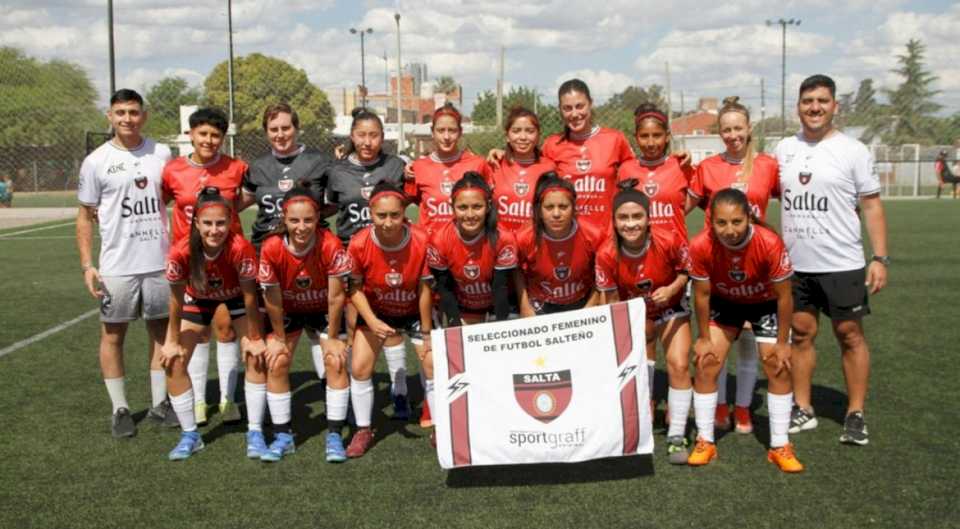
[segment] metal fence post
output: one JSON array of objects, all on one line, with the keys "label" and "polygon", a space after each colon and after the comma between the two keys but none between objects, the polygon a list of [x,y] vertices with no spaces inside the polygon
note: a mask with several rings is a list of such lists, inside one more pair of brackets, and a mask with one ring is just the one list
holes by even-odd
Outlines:
[{"label": "metal fence post", "polygon": [[34,192],[37,192],[39,190],[38,181],[38,165],[36,160],[35,159],[32,163],[33,176],[34,184]]}]

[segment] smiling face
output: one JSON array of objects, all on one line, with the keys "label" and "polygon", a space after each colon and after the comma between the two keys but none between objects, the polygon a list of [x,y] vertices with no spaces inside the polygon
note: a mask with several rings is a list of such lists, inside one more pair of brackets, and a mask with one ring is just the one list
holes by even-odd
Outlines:
[{"label": "smiling face", "polygon": [[214,253],[222,247],[226,238],[229,228],[229,208],[221,205],[204,207],[193,219],[196,224],[204,247],[209,253]]},{"label": "smiling face", "polygon": [[742,207],[736,203],[723,202],[715,205],[711,214],[711,225],[715,236],[728,246],[737,246],[742,242],[747,235],[750,223],[748,212]]},{"label": "smiling face", "polygon": [[290,243],[299,251],[304,250],[315,239],[318,220],[317,212],[315,208],[311,203],[304,201],[296,201],[285,208],[283,215],[283,220]]},{"label": "smiling face", "polygon": [[572,226],[574,211],[574,206],[569,193],[559,190],[546,192],[540,205],[541,211],[541,215],[546,233],[553,238],[560,238],[568,234]]},{"label": "smiling face", "polygon": [[125,144],[136,144],[140,142],[141,138],[141,130],[145,122],[147,117],[146,113],[137,101],[118,101],[112,105],[107,113],[107,117],[118,138]]},{"label": "smiling face", "polygon": [[649,223],[649,218],[646,209],[636,202],[626,202],[617,209],[614,215],[614,227],[624,246],[633,249],[639,249],[646,237]]},{"label": "smiling face", "polygon": [[379,157],[381,150],[384,136],[379,121],[372,119],[363,119],[355,123],[351,131],[351,141],[353,144],[358,158],[363,161],[373,161]]},{"label": "smiling face", "polygon": [[752,130],[746,115],[737,111],[731,111],[723,114],[719,120],[719,133],[725,145],[727,154],[735,158],[743,158],[750,140]]},{"label": "smiling face", "polygon": [[832,128],[832,120],[838,109],[838,104],[827,87],[820,86],[808,90],[802,93],[798,101],[798,114],[806,137],[820,137]]},{"label": "smiling face", "polygon": [[560,111],[565,124],[572,133],[580,133],[589,132],[592,126],[592,103],[585,93],[575,91],[571,91],[560,96],[559,101]]},{"label": "smiling face", "polygon": [[390,244],[398,242],[402,234],[404,222],[404,207],[402,201],[395,196],[379,196],[370,205],[371,215],[377,237],[381,240]]},{"label": "smiling face", "polygon": [[507,141],[514,155],[521,157],[529,157],[533,152],[534,148],[538,145],[540,132],[535,123],[528,117],[519,117],[512,122],[507,131]]},{"label": "smiling face", "polygon": [[643,158],[647,160],[656,160],[664,156],[670,137],[669,131],[665,128],[661,122],[653,118],[647,118],[642,120],[640,124],[637,128],[635,138]]},{"label": "smiling face", "polygon": [[223,143],[224,135],[222,131],[213,125],[207,124],[200,124],[190,130],[189,134],[194,151],[191,155],[192,159],[199,164],[203,164],[213,160],[218,153]]},{"label": "smiling face", "polygon": [[298,148],[297,139],[298,130],[293,123],[291,114],[284,112],[280,112],[267,122],[266,129],[267,138],[273,150],[282,155],[292,154]]},{"label": "smiling face", "polygon": [[471,188],[467,188],[457,193],[453,205],[455,221],[461,234],[466,238],[472,238],[484,230],[487,211],[487,201],[483,192],[479,189]]},{"label": "smiling face", "polygon": [[455,154],[458,148],[458,143],[462,133],[460,126],[454,117],[447,115],[441,115],[434,123],[432,129],[432,135],[436,151],[439,155],[444,156]]}]

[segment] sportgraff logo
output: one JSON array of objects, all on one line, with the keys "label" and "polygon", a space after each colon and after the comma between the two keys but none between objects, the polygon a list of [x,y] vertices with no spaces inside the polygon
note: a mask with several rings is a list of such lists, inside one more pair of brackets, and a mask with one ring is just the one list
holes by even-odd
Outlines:
[{"label": "sportgraff logo", "polygon": [[554,268],[554,275],[558,280],[563,281],[569,278],[570,274],[570,266],[559,266]]},{"label": "sportgraff logo", "polygon": [[648,197],[652,197],[658,193],[659,187],[656,182],[648,182],[644,184],[643,191]]},{"label": "sportgraff logo", "polygon": [[292,179],[284,178],[278,181],[278,188],[283,192],[289,191],[293,186],[294,183]]},{"label": "sportgraff logo", "polygon": [[496,260],[498,265],[505,266],[514,265],[516,261],[516,255],[514,250],[512,246],[506,246],[500,250]]},{"label": "sportgraff logo", "polygon": [[360,193],[363,199],[368,201],[370,197],[374,186],[364,186],[360,188]]},{"label": "sportgraff logo", "polygon": [[478,278],[480,274],[480,267],[474,263],[470,265],[465,265],[463,269],[465,276],[469,279],[474,280]]},{"label": "sportgraff logo", "polygon": [[241,260],[238,269],[238,275],[242,278],[251,278],[255,277],[256,271],[255,260],[248,258]]},{"label": "sportgraff logo", "polygon": [[592,161],[589,159],[578,159],[576,162],[576,167],[579,172],[583,174],[587,173],[591,169],[592,165]]},{"label": "sportgraff logo", "polygon": [[513,375],[515,398],[522,409],[532,417],[544,423],[549,423],[561,415],[569,405],[572,395],[572,386],[570,370]]},{"label": "sportgraff logo", "polygon": [[259,263],[258,280],[262,282],[268,280],[272,273],[272,267],[268,263],[261,261],[260,265]]},{"label": "sportgraff logo", "polygon": [[182,269],[179,263],[175,261],[169,260],[167,263],[166,276],[168,280],[179,281],[182,277]]},{"label": "sportgraff logo", "polygon": [[514,187],[515,193],[519,196],[525,196],[529,189],[529,184],[526,182],[515,182]]},{"label": "sportgraff logo", "polygon": [[308,275],[300,275],[295,279],[295,283],[298,288],[302,289],[306,289],[310,287],[312,283],[312,278]]},{"label": "sportgraff logo", "polygon": [[436,268],[440,268],[444,266],[444,261],[441,255],[437,249],[433,245],[428,245],[426,251],[426,256],[428,264]]},{"label": "sportgraff logo", "polygon": [[107,175],[112,175],[125,170],[124,161],[119,163],[111,166],[107,169]]},{"label": "sportgraff logo", "polygon": [[812,173],[810,172],[800,172],[799,175],[799,182],[803,185],[808,185],[812,178]]}]

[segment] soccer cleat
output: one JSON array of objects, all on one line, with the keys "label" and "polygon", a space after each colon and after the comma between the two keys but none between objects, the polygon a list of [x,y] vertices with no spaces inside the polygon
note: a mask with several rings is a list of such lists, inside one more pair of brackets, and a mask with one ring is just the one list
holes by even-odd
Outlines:
[{"label": "soccer cleat", "polygon": [[205,447],[199,432],[195,431],[190,432],[183,432],[177,445],[168,455],[168,460],[175,461],[184,460]]},{"label": "soccer cleat", "polygon": [[718,457],[718,454],[715,443],[710,442],[698,437],[693,450],[687,460],[687,464],[693,466],[701,466],[706,465]]},{"label": "soccer cleat", "polygon": [[329,432],[326,437],[326,445],[325,449],[326,461],[330,463],[340,463],[347,460],[347,454],[343,444],[342,436],[339,433]]},{"label": "soccer cleat", "polygon": [[203,426],[208,423],[207,412],[207,404],[204,402],[195,402],[195,421],[198,426]]},{"label": "soccer cleat", "polygon": [[354,434],[349,445],[346,450],[347,457],[352,458],[358,458],[364,455],[369,449],[373,440],[373,435],[372,430],[368,427],[364,428],[359,428]]},{"label": "soccer cleat", "polygon": [[773,448],[768,450],[767,458],[769,462],[776,464],[780,470],[786,473],[798,473],[804,471],[804,466],[797,458],[794,452],[794,447],[790,442],[781,447]]},{"label": "soccer cleat", "polygon": [[753,426],[750,411],[748,407],[735,406],[734,412],[735,432],[742,434],[749,434],[753,432]]},{"label": "soccer cleat", "polygon": [[796,405],[791,412],[790,426],[787,433],[794,434],[799,433],[802,431],[813,430],[818,426],[818,422],[813,410],[807,410]]},{"label": "soccer cleat", "polygon": [[842,433],[840,437],[840,442],[846,444],[853,444],[861,446],[865,446],[869,443],[868,432],[864,419],[863,411],[855,411],[848,414],[845,419]]},{"label": "soccer cleat", "polygon": [[112,415],[111,428],[113,438],[119,438],[132,437],[136,435],[137,429],[129,410],[126,408],[120,408]]},{"label": "soccer cleat", "polygon": [[689,455],[689,441],[683,436],[671,436],[666,439],[668,459],[668,463],[676,465],[684,465],[688,464]]},{"label": "soccer cleat", "polygon": [[178,418],[176,414],[173,410],[171,406],[169,411],[166,416],[162,424],[165,428],[180,428],[180,423]]},{"label": "soccer cleat", "polygon": [[394,412],[391,420],[403,421],[405,422],[409,420],[411,412],[407,397],[406,395],[393,395]]},{"label": "soccer cleat", "polygon": [[164,423],[168,415],[174,413],[171,405],[168,399],[164,399],[162,402],[148,410],[147,417],[151,420],[157,423]]},{"label": "soccer cleat", "polygon": [[428,402],[424,399],[421,411],[420,420],[419,420],[421,428],[428,428],[433,426],[432,418]]},{"label": "soccer cleat", "polygon": [[251,431],[253,430],[247,432],[246,437],[247,444],[246,453],[248,459],[260,459],[268,450],[262,431]]},{"label": "soccer cleat", "polygon": [[219,411],[223,423],[228,424],[234,424],[239,423],[242,419],[239,407],[236,403],[226,400],[220,402],[219,407]]},{"label": "soccer cleat", "polygon": [[278,462],[286,455],[295,453],[296,449],[293,434],[282,432],[277,434],[275,439],[270,445],[268,449],[261,455],[260,460],[266,462]]},{"label": "soccer cleat", "polygon": [[730,411],[728,405],[724,403],[725,404],[718,404],[715,413],[715,430],[729,431],[731,428]]}]

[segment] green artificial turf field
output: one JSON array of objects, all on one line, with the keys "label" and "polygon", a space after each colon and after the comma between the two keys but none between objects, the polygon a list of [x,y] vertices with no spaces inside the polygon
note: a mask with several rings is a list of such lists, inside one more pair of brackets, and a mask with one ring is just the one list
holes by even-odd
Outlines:
[{"label": "green artificial turf field", "polygon": [[[109,434],[109,403],[97,365],[98,323],[95,316],[0,358],[0,462],[0,528],[227,527],[643,527],[958,527],[960,514],[954,494],[960,449],[960,415],[956,407],[958,280],[960,208],[954,201],[902,201],[886,203],[893,261],[888,289],[871,300],[873,314],[865,321],[874,365],[867,415],[871,438],[868,448],[841,446],[837,442],[846,402],[837,346],[829,332],[821,336],[814,394],[820,428],[792,437],[807,471],[801,475],[783,475],[765,460],[766,418],[763,377],[754,398],[757,435],[727,434],[719,440],[720,459],[706,468],[675,467],[666,464],[661,426],[655,428],[657,447],[652,461],[640,458],[588,465],[469,470],[450,473],[440,470],[423,429],[389,421],[388,382],[382,362],[377,376],[376,444],[364,458],[336,466],[323,462],[324,401],[304,344],[295,357],[293,411],[299,451],[276,465],[245,460],[243,428],[223,425],[215,414],[202,430],[207,448],[186,462],[170,464],[165,457],[179,435],[143,420],[134,439],[116,441]],[[71,225],[6,238],[0,230],[0,276],[3,280],[0,320],[0,350],[97,307],[82,287]],[[143,324],[134,323],[127,337],[127,392],[137,420],[143,419],[150,400]],[[218,401],[214,360],[207,401]],[[658,393],[663,393],[665,375],[658,366]],[[694,233],[702,224],[702,216],[688,219]]]}]

